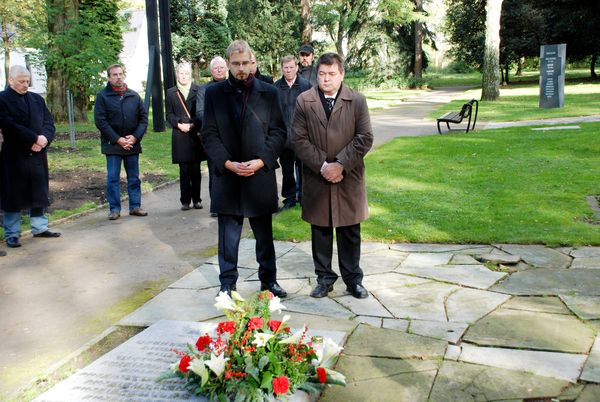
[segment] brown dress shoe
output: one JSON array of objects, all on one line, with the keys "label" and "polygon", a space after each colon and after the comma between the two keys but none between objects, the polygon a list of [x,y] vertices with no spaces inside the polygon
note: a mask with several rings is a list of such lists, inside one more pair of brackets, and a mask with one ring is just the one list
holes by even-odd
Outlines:
[{"label": "brown dress shoe", "polygon": [[147,216],[148,214],[146,211],[141,208],[135,208],[131,210],[130,209],[129,215],[138,216]]},{"label": "brown dress shoe", "polygon": [[109,213],[108,218],[110,220],[116,220],[120,218],[120,213],[115,211]]}]

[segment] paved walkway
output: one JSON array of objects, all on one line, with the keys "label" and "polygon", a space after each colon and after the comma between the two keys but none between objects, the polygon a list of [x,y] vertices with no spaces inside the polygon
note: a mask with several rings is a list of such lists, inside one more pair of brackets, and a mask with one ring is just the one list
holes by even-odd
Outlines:
[{"label": "paved walkway", "polygon": [[[306,323],[311,327],[347,331],[348,337],[340,366],[350,381],[349,387],[324,394],[322,400],[407,400],[519,400],[524,398],[561,396],[572,401],[599,400],[600,341],[595,340],[600,326],[600,249],[592,248],[551,250],[541,246],[465,245],[403,245],[365,244],[362,262],[366,272],[365,283],[372,297],[357,301],[344,293],[340,284],[328,299],[316,300],[307,296],[315,281],[308,243],[277,243],[281,282],[291,294],[285,302],[296,324]],[[0,400],[31,379],[31,366],[42,371],[79,348],[112,324],[146,326],[162,318],[181,320],[214,320],[219,314],[212,306],[218,283],[216,261],[205,257],[215,253],[216,223],[205,210],[182,212],[177,209],[178,187],[173,185],[145,195],[144,203],[152,215],[141,219],[126,216],[118,222],[107,222],[104,210],[58,226],[64,237],[55,240],[23,239],[24,246],[0,260],[1,291]],[[459,94],[460,90],[435,91],[405,103],[404,107],[375,112],[372,116],[377,145],[399,135],[436,135],[435,122],[425,117],[431,109]],[[244,296],[258,290],[252,240],[244,240],[240,261],[242,280],[238,286]],[[128,308],[121,303],[147,288],[167,288],[141,308],[124,317],[117,312]],[[504,265],[482,265],[481,260]],[[384,393],[373,396],[374,389]]]},{"label": "paved walkway", "polygon": [[558,125],[578,123],[596,122],[600,122],[600,115],[593,116],[569,117],[545,119],[521,121],[507,122],[501,122],[483,123],[483,129],[493,129],[509,127],[524,126],[533,126],[554,125]]}]

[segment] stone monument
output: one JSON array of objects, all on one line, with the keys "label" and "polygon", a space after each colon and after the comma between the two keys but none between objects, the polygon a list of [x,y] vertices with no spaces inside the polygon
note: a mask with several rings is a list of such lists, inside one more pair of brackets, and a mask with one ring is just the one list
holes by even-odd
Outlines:
[{"label": "stone monument", "polygon": [[540,48],[540,91],[539,108],[559,108],[564,106],[564,92],[565,74],[566,52],[566,44],[558,44],[554,45],[542,45]]}]

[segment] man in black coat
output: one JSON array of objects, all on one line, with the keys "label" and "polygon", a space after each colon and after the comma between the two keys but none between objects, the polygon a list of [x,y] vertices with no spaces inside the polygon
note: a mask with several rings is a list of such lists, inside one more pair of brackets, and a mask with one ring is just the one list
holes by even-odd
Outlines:
[{"label": "man in black coat", "polygon": [[220,291],[229,293],[236,289],[238,252],[244,216],[248,218],[256,240],[256,258],[259,265],[259,278],[261,282],[261,290],[270,290],[275,296],[284,297],[288,294],[276,283],[276,260],[272,234],[272,214],[277,211],[277,187],[275,170],[278,166],[277,159],[284,145],[286,133],[276,89],[271,85],[259,81],[251,73],[251,49],[245,41],[238,40],[230,44],[227,50],[228,65],[230,72],[228,80],[214,84],[206,89],[204,119],[202,129],[202,138],[208,158],[214,168],[213,187],[211,197],[211,212],[218,214],[219,235],[218,254],[220,269]]},{"label": "man in black coat", "polygon": [[317,85],[317,71],[315,66],[313,65],[314,61],[314,50],[312,46],[308,44],[302,44],[298,50],[300,59],[298,75],[302,76],[305,79],[310,83],[311,87]]},{"label": "man in black coat", "polygon": [[201,182],[201,172],[200,167],[201,161],[206,159],[199,135],[199,127],[195,122],[197,92],[199,87],[191,80],[192,69],[190,63],[181,63],[176,66],[177,85],[167,90],[166,105],[167,119],[172,128],[172,162],[179,164],[180,176],[180,194],[181,210],[189,210],[191,202],[194,209],[202,209],[200,192]]},{"label": "man in black coat", "polygon": [[7,247],[20,247],[21,211],[29,209],[33,237],[60,237],[60,233],[48,231],[48,218],[44,213],[49,204],[49,181],[47,154],[47,147],[54,138],[55,128],[52,117],[41,96],[28,91],[30,80],[30,73],[24,66],[12,66],[9,75],[9,87],[0,93],[0,123],[4,139],[0,156],[1,175],[0,173],[1,204],[4,215],[4,228]]},{"label": "man in black coat", "polygon": [[140,143],[146,131],[148,123],[148,114],[139,95],[127,87],[124,81],[125,75],[123,66],[119,64],[113,64],[107,68],[108,83],[104,90],[100,91],[97,95],[94,110],[95,123],[101,134],[101,152],[106,155],[107,163],[107,196],[109,204],[109,220],[115,220],[119,218],[121,209],[120,196],[120,174],[121,164],[125,166],[127,178],[127,188],[129,199],[129,214],[135,216],[146,216],[147,212],[141,208],[141,182],[139,178],[139,155],[142,151]]},{"label": "man in black coat", "polygon": [[285,146],[280,156],[280,162],[282,169],[282,189],[283,205],[280,211],[293,207],[300,201],[302,184],[301,177],[302,172],[301,161],[296,157],[291,145],[292,131],[292,119],[296,104],[296,100],[301,93],[311,88],[310,83],[306,80],[297,74],[298,70],[297,60],[294,56],[289,55],[282,58],[281,63],[283,77],[273,84],[279,92],[279,96],[283,115],[287,130],[287,137]]}]

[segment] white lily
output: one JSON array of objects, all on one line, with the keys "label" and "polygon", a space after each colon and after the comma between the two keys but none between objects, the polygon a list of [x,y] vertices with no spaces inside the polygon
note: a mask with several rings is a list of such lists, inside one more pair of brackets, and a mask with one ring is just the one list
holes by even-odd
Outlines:
[{"label": "white lily", "polygon": [[201,385],[203,386],[208,381],[209,373],[204,361],[200,359],[193,359],[188,367],[189,371],[190,370],[196,374],[201,378]]},{"label": "white lily", "polygon": [[243,302],[246,300],[236,291],[232,290],[231,293],[231,295],[234,301],[239,302]]},{"label": "white lily", "polygon": [[219,292],[218,296],[215,298],[216,302],[214,306],[219,309],[236,311],[240,309],[230,296],[225,292]]},{"label": "white lily", "polygon": [[306,325],[304,325],[302,330],[300,330],[296,332],[289,337],[279,341],[279,344],[296,344],[300,342],[303,336],[306,333],[307,329]]},{"label": "white lily", "polygon": [[269,304],[269,308],[270,312],[274,312],[277,311],[279,315],[280,314],[282,309],[286,309],[286,307],[281,303],[281,299],[279,297],[275,296],[270,300]]},{"label": "white lily", "polygon": [[217,356],[211,353],[211,359],[204,361],[204,364],[214,372],[217,377],[221,376],[225,370],[225,362],[229,360],[229,358],[224,358],[224,352]]},{"label": "white lily", "polygon": [[331,338],[325,338],[322,344],[314,344],[313,347],[317,356],[317,365],[328,368],[332,367],[335,359],[341,352],[343,348],[335,343]]},{"label": "white lily", "polygon": [[274,337],[274,335],[261,332],[255,333],[255,337],[253,341],[252,340],[252,344],[254,344],[258,347],[264,347],[270,339]]}]

